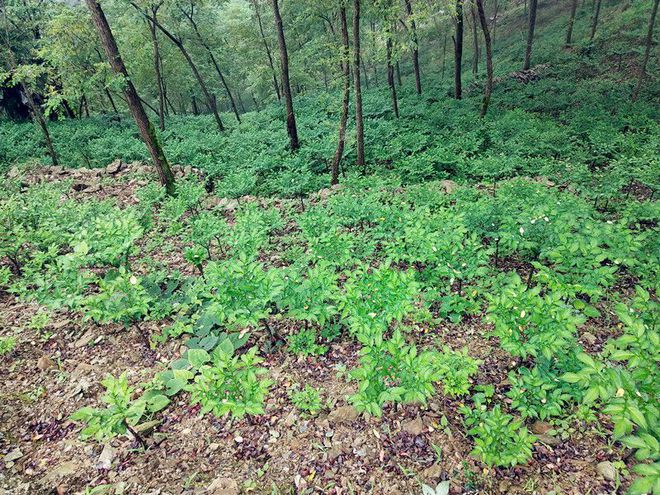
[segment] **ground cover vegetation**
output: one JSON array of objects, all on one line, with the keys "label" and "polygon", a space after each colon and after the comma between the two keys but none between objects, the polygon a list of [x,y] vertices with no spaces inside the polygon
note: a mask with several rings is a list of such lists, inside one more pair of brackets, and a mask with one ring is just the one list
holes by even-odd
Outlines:
[{"label": "ground cover vegetation", "polygon": [[[88,2],[84,5],[1,1],[3,52],[0,134],[0,318],[2,487],[12,493],[228,493],[660,493],[659,358],[658,116],[653,31],[658,2],[568,1],[435,2],[243,2]],[[461,71],[464,24],[467,61]]]}]

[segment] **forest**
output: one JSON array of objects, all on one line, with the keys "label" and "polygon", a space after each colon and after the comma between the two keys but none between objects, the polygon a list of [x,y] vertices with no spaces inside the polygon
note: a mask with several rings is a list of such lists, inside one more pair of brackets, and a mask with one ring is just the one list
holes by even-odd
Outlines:
[{"label": "forest", "polygon": [[418,495],[660,495],[660,206],[660,84],[657,47],[658,0],[0,0],[0,493],[10,495],[237,495],[241,494]]}]

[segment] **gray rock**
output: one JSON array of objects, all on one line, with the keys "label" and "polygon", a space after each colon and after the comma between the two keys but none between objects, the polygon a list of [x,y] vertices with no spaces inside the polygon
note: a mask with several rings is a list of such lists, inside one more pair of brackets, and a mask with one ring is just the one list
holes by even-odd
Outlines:
[{"label": "gray rock", "polygon": [[207,490],[207,494],[212,495],[239,495],[239,488],[237,482],[231,478],[219,477],[214,480],[209,486]]},{"label": "gray rock", "polygon": [[329,413],[327,418],[330,424],[335,424],[349,423],[356,420],[358,416],[357,410],[351,405],[339,407]]},{"label": "gray rock", "polygon": [[616,469],[613,464],[609,461],[604,461],[597,464],[596,469],[599,475],[600,475],[605,479],[611,481],[615,481],[617,473]]},{"label": "gray rock", "polygon": [[106,173],[110,175],[114,175],[120,172],[124,167],[124,165],[121,159],[117,159],[112,162],[106,167]]}]

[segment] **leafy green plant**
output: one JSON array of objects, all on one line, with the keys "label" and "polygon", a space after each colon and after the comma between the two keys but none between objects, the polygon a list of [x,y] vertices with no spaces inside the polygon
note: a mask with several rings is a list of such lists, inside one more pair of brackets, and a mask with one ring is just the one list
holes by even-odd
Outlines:
[{"label": "leafy green plant", "polygon": [[0,356],[5,355],[11,353],[15,349],[17,340],[15,336],[4,336],[0,338]]},{"label": "leafy green plant", "polygon": [[303,356],[310,356],[321,355],[327,352],[328,347],[317,343],[317,335],[316,331],[310,328],[301,330],[299,332],[290,334],[287,338],[289,350],[295,354]]},{"label": "leafy green plant", "polygon": [[377,345],[365,346],[360,351],[360,367],[351,370],[350,377],[358,382],[358,392],[348,399],[359,410],[378,417],[382,416],[382,406],[388,402],[417,403],[425,404],[427,399],[435,392],[434,383],[440,379],[437,369],[438,354],[433,351],[418,352],[416,346],[407,344],[400,331],[396,329],[392,338]]},{"label": "leafy green plant", "polygon": [[259,379],[259,375],[267,373],[266,369],[258,366],[263,360],[257,356],[257,348],[253,347],[241,355],[234,355],[233,347],[220,346],[209,356],[204,350],[198,350],[196,360],[193,366],[198,368],[198,373],[195,377],[193,383],[187,386],[186,390],[190,391],[193,404],[200,403],[202,414],[210,412],[219,417],[229,414],[235,418],[243,418],[246,414],[253,415],[264,414],[263,404],[267,391],[273,382],[268,379]]},{"label": "leafy green plant", "polygon": [[531,435],[521,421],[515,419],[510,415],[503,412],[499,404],[494,406],[492,410],[480,413],[480,422],[468,431],[468,434],[474,438],[475,445],[472,454],[488,465],[493,465],[507,467],[525,463],[532,457],[532,445],[536,438]]},{"label": "leafy green plant", "polygon": [[98,281],[99,292],[84,299],[83,306],[86,317],[101,323],[114,322],[127,325],[148,316],[151,299],[146,290],[142,285],[139,278],[123,269],[109,271],[104,278]]},{"label": "leafy green plant", "polygon": [[469,390],[471,382],[471,377],[477,372],[480,361],[469,356],[466,348],[455,352],[445,345],[442,352],[438,354],[435,360],[435,366],[445,394],[449,396],[455,396],[467,394]]},{"label": "leafy green plant", "polygon": [[561,416],[570,397],[563,389],[562,384],[556,375],[555,375],[536,366],[531,369],[523,367],[514,372],[509,372],[509,380],[512,389],[506,394],[511,400],[511,407],[519,411],[523,419],[532,418],[544,420],[556,416]]},{"label": "leafy green plant", "polygon": [[320,411],[322,407],[319,390],[307,384],[302,389],[293,391],[290,395],[291,401],[295,407],[304,412],[314,415]]}]

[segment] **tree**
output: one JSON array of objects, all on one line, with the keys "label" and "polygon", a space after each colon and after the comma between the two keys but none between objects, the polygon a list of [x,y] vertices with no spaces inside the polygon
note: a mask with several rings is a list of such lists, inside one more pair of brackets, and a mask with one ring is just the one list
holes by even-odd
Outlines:
[{"label": "tree", "polygon": [[392,37],[391,33],[387,33],[386,46],[386,56],[387,76],[388,86],[390,90],[392,103],[392,108],[394,113],[397,118],[399,118],[398,100],[396,91],[394,71],[394,67],[392,63]]},{"label": "tree", "polygon": [[272,5],[274,13],[276,33],[277,32],[280,55],[280,61],[282,89],[285,99],[287,132],[289,136],[291,150],[296,151],[299,147],[299,143],[296,124],[289,78],[289,70],[288,55],[284,33],[283,24],[278,5],[278,0],[272,0]]},{"label": "tree", "polygon": [[479,19],[483,33],[486,53],[487,79],[485,90],[480,113],[480,117],[484,117],[487,112],[492,92],[493,82],[493,75],[492,52],[491,39],[483,4],[483,0],[475,0],[476,2]]},{"label": "tree", "polygon": [[346,8],[342,0],[340,0],[339,14],[340,18],[342,46],[340,67],[342,71],[343,86],[341,116],[340,117],[338,143],[331,169],[331,185],[338,184],[339,168],[345,145],[345,135],[348,113],[350,86],[350,52],[348,30],[347,23]]},{"label": "tree", "polygon": [[455,84],[454,97],[460,100],[462,97],[462,63],[463,41],[463,0],[456,0],[456,9],[454,47],[454,76]]},{"label": "tree", "polygon": [[528,29],[526,49],[524,62],[523,66],[523,70],[528,70],[530,67],[533,42],[536,20],[537,10],[537,6],[538,0],[530,0]]},{"label": "tree", "polygon": [[161,131],[165,131],[165,104],[163,82],[161,70],[161,60],[157,35],[157,27],[155,19],[157,18],[157,13],[163,2],[151,5],[151,11],[154,21],[147,20],[152,41],[153,51],[153,61],[158,93],[158,106],[159,126]]},{"label": "tree", "polygon": [[[20,87],[21,93],[24,97],[29,108],[30,114],[34,122],[40,130],[43,135],[48,153],[54,166],[58,165],[58,157],[53,145],[46,121],[40,106],[37,102],[33,91],[31,87],[28,75],[31,70],[29,66],[23,67],[25,74],[22,74],[15,57],[10,41],[7,12],[4,0],[0,0],[0,5],[3,13],[4,35],[6,48],[8,57],[7,62],[10,74],[10,80],[13,84]],[[0,80],[4,79],[0,76]]]},{"label": "tree", "polygon": [[277,77],[272,55],[264,32],[263,25],[259,8],[258,0],[252,0],[252,4],[254,8],[261,39],[265,49],[272,74],[274,88],[278,101],[281,101],[280,86]]},{"label": "tree", "polygon": [[578,2],[578,0],[572,0],[570,13],[565,44],[567,47],[571,45],[572,41],[572,36],[575,19]]},{"label": "tree", "polygon": [[104,13],[97,0],[85,0],[99,35],[100,40],[109,62],[114,72],[124,78],[124,93],[130,110],[136,122],[142,139],[146,145],[159,175],[161,184],[165,187],[168,194],[174,194],[175,188],[174,176],[157,136],[153,125],[148,119],[136,90],[129,76],[118,49],[116,42]]},{"label": "tree", "polygon": [[363,123],[362,100],[360,76],[360,0],[354,0],[353,21],[353,42],[354,58],[353,63],[355,115],[356,138],[357,156],[357,166],[361,168],[366,174],[366,168],[364,144],[364,128]]},{"label": "tree", "polygon": [[415,85],[417,94],[422,94],[419,61],[419,49],[416,23],[413,12],[411,0],[405,0],[405,4],[408,17],[410,18],[411,34],[411,38],[413,45],[412,55],[413,65],[413,70],[415,78]]},{"label": "tree", "polygon": [[653,37],[654,27],[658,9],[659,0],[655,0],[654,3],[649,21],[649,24],[646,38],[645,49],[642,64],[640,68],[639,77],[632,96],[632,102],[636,101],[638,97],[646,75],[646,69],[649,59],[651,50],[653,46]]},{"label": "tree", "polygon": [[217,109],[216,99],[211,94],[198,68],[189,52],[184,44],[183,39],[180,35],[177,35],[166,28],[158,19],[142,9],[135,2],[130,1],[131,5],[142,15],[157,26],[162,33],[178,48],[189,66],[206,100],[207,104],[213,115],[220,132],[224,131],[224,126]]},{"label": "tree", "polygon": [[601,7],[601,0],[595,0],[594,11],[591,28],[589,41],[592,42],[594,39],[596,33]]},{"label": "tree", "polygon": [[478,65],[480,54],[478,39],[477,19],[477,15],[475,10],[475,6],[473,3],[470,8],[471,12],[471,21],[473,44],[473,48],[472,71],[473,75],[476,79],[478,72]]}]

